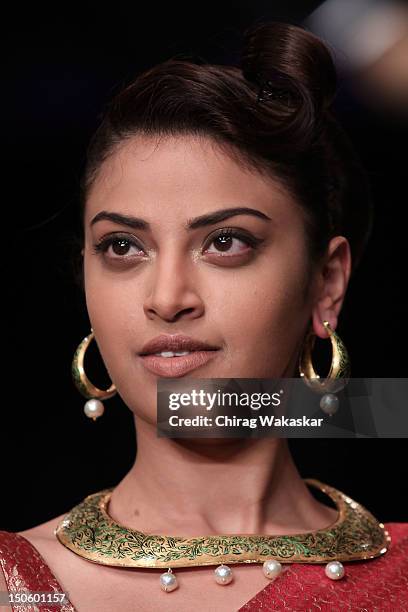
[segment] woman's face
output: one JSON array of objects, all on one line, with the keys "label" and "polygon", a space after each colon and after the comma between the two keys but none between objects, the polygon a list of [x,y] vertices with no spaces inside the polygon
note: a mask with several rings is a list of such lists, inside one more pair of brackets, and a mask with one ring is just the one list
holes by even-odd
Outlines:
[{"label": "woman's face", "polygon": [[[157,375],[148,370],[139,354],[144,344],[160,334],[184,334],[220,348],[209,361],[185,375],[194,378],[271,378],[294,375],[297,356],[312,310],[308,257],[302,211],[280,183],[241,166],[223,151],[210,138],[181,136],[162,139],[159,143],[155,137],[134,137],[103,164],[86,203],[85,220],[84,278],[88,312],[98,347],[109,374],[123,400],[136,415],[152,423],[156,420]],[[193,220],[238,206],[256,210],[259,214],[240,214],[186,228]],[[142,230],[108,218],[94,219],[103,212],[142,219],[149,227]],[[224,228],[233,228],[233,235],[216,237]],[[110,239],[102,244],[103,250],[94,251],[94,245]]]}]

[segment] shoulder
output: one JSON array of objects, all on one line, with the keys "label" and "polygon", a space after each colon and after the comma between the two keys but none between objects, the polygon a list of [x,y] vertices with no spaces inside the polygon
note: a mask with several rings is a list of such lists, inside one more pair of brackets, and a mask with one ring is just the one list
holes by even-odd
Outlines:
[{"label": "shoulder", "polygon": [[56,542],[55,529],[65,516],[65,513],[50,520],[25,530],[17,532],[0,532],[0,555],[5,553],[10,556],[20,563],[29,562],[38,562],[48,565],[52,565],[55,555],[60,552],[61,546],[55,546]]},{"label": "shoulder", "polygon": [[33,527],[17,533],[30,541],[34,540],[38,542],[38,539],[50,539],[54,540],[55,536],[54,532],[58,525],[64,518],[66,516],[66,512],[45,522]]},{"label": "shoulder", "polygon": [[[25,530],[17,532],[10,532],[0,531],[0,591],[9,591],[16,579],[30,591],[40,591],[71,592],[75,594],[81,586],[85,591],[90,582],[88,565],[94,565],[77,556],[59,542],[55,535],[55,530],[58,525],[65,517],[65,513],[50,520]],[[5,608],[8,612],[12,608]],[[74,609],[68,606],[67,610]]]},{"label": "shoulder", "polygon": [[[54,529],[63,517],[63,515],[24,531],[14,532],[0,530],[0,592],[7,592],[15,590],[12,585],[16,585],[16,581],[22,581],[28,585],[33,576],[42,576],[46,578],[48,574],[52,577],[52,573],[49,566],[49,562],[54,555],[47,553],[52,550],[51,543]],[[12,611],[11,605],[1,609]]]},{"label": "shoulder", "polygon": [[4,580],[17,572],[21,579],[32,574],[34,566],[38,577],[42,575],[52,577],[54,565],[64,551],[57,542],[54,531],[66,514],[62,514],[50,520],[28,529],[18,532],[0,531],[0,580],[0,591],[4,590]]},{"label": "shoulder", "polygon": [[72,555],[65,547],[60,544],[55,535],[55,531],[60,522],[66,517],[66,512],[45,522],[28,529],[18,532],[18,535],[23,537],[32,546],[36,553],[52,572],[58,571],[60,565],[68,562],[72,559]]}]

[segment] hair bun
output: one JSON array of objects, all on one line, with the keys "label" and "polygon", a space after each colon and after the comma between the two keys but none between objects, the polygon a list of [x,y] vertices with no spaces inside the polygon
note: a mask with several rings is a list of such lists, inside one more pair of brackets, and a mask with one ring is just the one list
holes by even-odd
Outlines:
[{"label": "hair bun", "polygon": [[335,94],[337,78],[336,71],[332,57],[327,47],[318,37],[299,27],[284,23],[276,22],[267,22],[253,26],[244,32],[243,50],[241,56],[241,66],[244,78],[250,82],[261,87],[268,81],[268,87],[272,92],[276,90],[279,99],[279,92],[286,92],[294,107],[306,106],[310,115],[309,119],[313,122],[331,103]]}]

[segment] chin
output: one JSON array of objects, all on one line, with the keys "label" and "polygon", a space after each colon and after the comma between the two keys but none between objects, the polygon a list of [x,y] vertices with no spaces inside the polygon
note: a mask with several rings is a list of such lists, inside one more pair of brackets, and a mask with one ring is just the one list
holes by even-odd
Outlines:
[{"label": "chin", "polygon": [[214,447],[218,448],[222,447],[235,446],[237,445],[242,446],[244,441],[248,441],[248,438],[230,437],[223,438],[172,438],[175,442],[188,447]]}]

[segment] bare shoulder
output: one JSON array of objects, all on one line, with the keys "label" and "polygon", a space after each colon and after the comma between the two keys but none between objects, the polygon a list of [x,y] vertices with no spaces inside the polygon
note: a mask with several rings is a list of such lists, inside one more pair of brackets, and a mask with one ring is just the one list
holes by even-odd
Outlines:
[{"label": "bare shoulder", "polygon": [[96,577],[93,574],[93,564],[75,554],[60,543],[55,534],[55,530],[59,523],[65,518],[66,512],[50,520],[28,529],[17,533],[24,537],[33,545],[57,580],[62,590],[67,593],[71,602],[76,607],[78,601],[82,602],[84,599],[82,594],[89,587],[90,581]]},{"label": "bare shoulder", "polygon": [[30,541],[33,540],[44,539],[55,539],[55,530],[59,524],[64,518],[67,515],[64,513],[45,522],[33,527],[23,531],[17,532],[18,534],[23,536]]},{"label": "bare shoulder", "polygon": [[[52,554],[52,546],[50,545],[54,537],[55,540],[54,530],[61,520],[63,519],[64,515],[60,515],[44,523],[24,531],[16,532],[20,535],[24,536],[40,553],[43,557],[48,557],[47,562],[51,565],[56,554]],[[4,573],[0,564],[0,592],[7,592],[8,589]],[[12,610],[11,606],[1,606],[1,609],[7,611]]]},{"label": "bare shoulder", "polygon": [[82,569],[78,565],[78,561],[75,555],[61,544],[55,535],[55,530],[66,515],[65,513],[45,522],[23,531],[17,533],[27,539],[34,547],[40,555],[52,573],[63,588],[66,586],[67,576],[70,572],[75,575]]},{"label": "bare shoulder", "polygon": [[28,529],[18,532],[17,533],[25,538],[35,547],[58,580],[59,580],[63,573],[62,568],[64,567],[68,568],[77,567],[78,562],[83,561],[60,543],[55,534],[56,529],[60,523],[65,518],[66,512],[45,522]]}]

